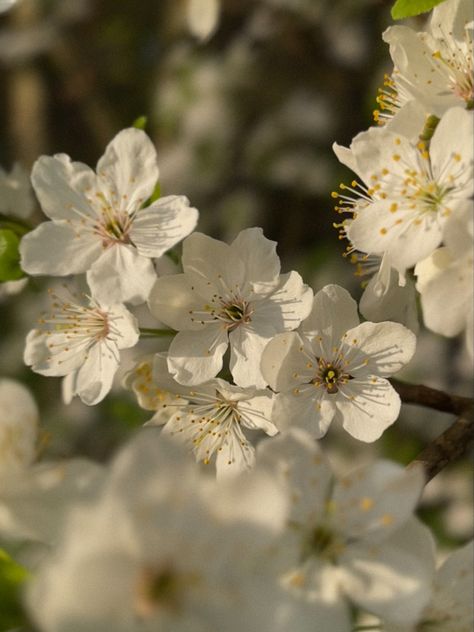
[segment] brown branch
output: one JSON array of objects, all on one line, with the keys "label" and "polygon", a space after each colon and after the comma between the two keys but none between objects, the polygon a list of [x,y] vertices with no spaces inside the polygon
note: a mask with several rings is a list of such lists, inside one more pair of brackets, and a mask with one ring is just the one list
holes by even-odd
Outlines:
[{"label": "brown branch", "polygon": [[440,411],[457,415],[462,415],[468,409],[474,405],[474,399],[449,394],[423,385],[405,383],[392,378],[390,381],[404,403],[420,405]]},{"label": "brown branch", "polygon": [[474,441],[474,406],[465,409],[458,419],[444,432],[425,447],[407,467],[412,467],[417,464],[421,464],[425,471],[427,482],[435,476],[445,467],[463,455]]}]

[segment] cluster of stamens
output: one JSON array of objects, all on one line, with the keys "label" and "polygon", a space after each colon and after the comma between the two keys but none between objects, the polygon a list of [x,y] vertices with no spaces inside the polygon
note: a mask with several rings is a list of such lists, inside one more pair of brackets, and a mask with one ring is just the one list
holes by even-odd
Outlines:
[{"label": "cluster of stamens", "polygon": [[[112,319],[109,314],[91,301],[88,307],[75,302],[64,301],[56,294],[50,290],[50,296],[52,300],[51,311],[48,315],[43,315],[38,321],[42,330],[49,336],[56,334],[61,334],[61,341],[48,342],[48,348],[55,354],[87,350],[96,343],[108,338],[112,334],[116,333]],[[56,360],[61,364],[61,360]]]},{"label": "cluster of stamens", "polygon": [[216,293],[212,295],[209,304],[206,304],[202,310],[189,310],[191,321],[205,324],[221,322],[229,332],[232,331],[241,325],[250,323],[252,315],[254,310],[250,302],[242,298],[238,289],[232,290],[227,287],[219,275],[218,279],[224,287],[225,293],[221,294]]},{"label": "cluster of stamens", "polygon": [[353,379],[352,376],[344,371],[339,362],[329,362],[322,358],[318,358],[318,372],[311,382],[315,387],[324,387],[329,394],[334,394],[338,392],[340,385],[347,384],[349,380]]}]

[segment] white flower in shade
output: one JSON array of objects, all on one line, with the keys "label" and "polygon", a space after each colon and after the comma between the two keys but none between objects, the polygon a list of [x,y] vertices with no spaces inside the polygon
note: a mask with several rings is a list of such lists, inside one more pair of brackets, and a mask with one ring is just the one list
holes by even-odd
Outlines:
[{"label": "white flower in shade", "polygon": [[434,8],[428,32],[417,32],[407,26],[392,26],[385,32],[383,38],[390,46],[390,52],[395,68],[386,98],[381,101],[388,107],[392,104],[411,98],[420,101],[429,113],[441,116],[451,107],[460,106],[471,109],[474,103],[473,30],[474,9],[471,0],[447,0]]},{"label": "white flower in shade", "polygon": [[383,626],[383,632],[472,632],[474,622],[473,601],[472,597],[474,589],[473,578],[474,561],[473,556],[473,541],[452,553],[439,568],[434,580],[433,589],[433,594],[429,603],[422,612],[418,622],[414,625],[406,626],[400,626],[388,624]]},{"label": "white flower in shade", "polygon": [[302,324],[301,331],[278,335],[267,346],[262,357],[262,372],[271,388],[278,393],[274,403],[273,419],[279,430],[284,431],[293,426],[303,427],[317,438],[324,436],[333,420],[341,424],[347,432],[361,441],[372,442],[379,438],[385,429],[397,419],[401,404],[399,396],[386,378],[401,369],[413,356],[416,344],[416,336],[401,324],[389,322],[359,324],[356,303],[344,289],[330,284],[315,295],[312,313]]},{"label": "white flower in shade", "polygon": [[[194,387],[179,385],[168,372],[165,354],[157,354],[155,358],[153,383],[161,390],[174,394],[176,401],[163,407],[175,407],[175,411],[165,425],[164,432],[183,442],[192,450],[197,460],[207,464],[214,458],[218,477],[232,475],[252,468],[255,462],[255,449],[246,437],[246,431],[260,430],[271,436],[279,432],[271,420],[273,401],[273,394],[267,389],[242,388],[232,385],[221,379],[214,379]],[[148,423],[163,423],[160,419]]]},{"label": "white flower in shade", "polygon": [[311,310],[312,291],[305,285],[297,271],[280,276],[280,261],[275,251],[276,243],[265,238],[260,228],[251,228],[241,232],[230,245],[196,232],[183,242],[183,274],[162,277],[157,280],[150,295],[149,307],[156,318],[178,331],[169,348],[168,365],[170,371],[179,383],[191,385],[202,383],[216,376],[223,366],[223,355],[230,344],[230,369],[235,382],[242,387],[253,386],[260,388],[266,385],[259,368],[261,354],[268,341],[278,333],[295,329]]},{"label": "white flower in shade", "polygon": [[[125,375],[123,381],[123,386],[128,389],[133,391],[137,398],[139,406],[145,410],[156,411],[152,418],[147,423],[151,425],[164,425],[175,412],[180,401],[184,406],[187,402],[180,397],[161,388],[158,388],[153,379],[153,372],[154,354],[143,358],[129,371]],[[173,380],[173,386],[177,385]]]},{"label": "white flower in shade", "polygon": [[317,445],[305,431],[294,430],[285,435],[261,442],[258,449],[259,466],[267,466],[283,483],[292,502],[284,545],[289,557],[288,566],[282,580],[289,590],[309,603],[328,594],[338,595],[338,607],[354,605],[392,622],[403,624],[415,621],[430,597],[430,585],[434,570],[434,549],[429,530],[414,518],[413,514],[424,484],[424,475],[421,468],[405,469],[386,460],[360,469],[340,479],[336,478]]},{"label": "white flower in shade", "polygon": [[38,422],[38,410],[35,402],[28,389],[18,382],[3,377],[0,381],[0,488],[6,479],[14,478],[16,474],[30,465],[33,461],[36,455],[37,430]]},{"label": "white flower in shade", "polygon": [[349,239],[353,248],[365,253],[381,256],[387,254],[393,267],[403,276],[406,270],[431,254],[441,243],[447,218],[456,212],[473,193],[473,113],[457,108],[451,108],[444,116],[436,128],[428,149],[422,144],[415,145],[408,139],[383,128],[374,128],[357,136],[349,149],[334,147],[340,161],[354,169],[365,185],[354,181],[351,186],[341,184],[341,193],[334,192],[332,197],[339,198],[339,204],[335,209],[342,213],[349,212],[353,218],[343,223],[342,231]]},{"label": "white flower in shade", "polygon": [[366,319],[375,322],[389,320],[403,324],[417,334],[419,329],[415,283],[409,278],[404,278],[400,284],[400,276],[391,266],[388,256],[379,257],[353,252],[350,259],[356,266],[355,275],[363,278],[367,276],[372,277],[367,281],[363,280],[361,284],[364,290],[359,303],[359,310]]},{"label": "white flower in shade", "polygon": [[120,361],[119,350],[134,346],[138,342],[139,334],[136,318],[121,304],[111,305],[103,305],[92,297],[81,299],[72,293],[71,300],[65,300],[51,292],[52,304],[51,313],[43,316],[39,321],[40,327],[31,331],[27,337],[23,361],[37,373],[48,376],[64,376],[63,393],[65,401],[69,402],[77,394],[85,404],[92,405],[102,400],[109,391]]},{"label": "white flower in shade", "polygon": [[473,226],[474,218],[472,202],[466,202],[464,208],[447,222],[445,233],[445,247],[436,250],[426,259],[418,263],[415,268],[417,279],[417,288],[420,293],[425,325],[434,332],[450,337],[466,331],[468,338],[468,351],[473,355],[472,342],[469,336],[470,332],[472,337],[474,273],[473,264],[474,259],[473,244],[474,230]]},{"label": "white flower in shade", "polygon": [[25,271],[34,275],[44,274],[62,276],[87,272],[89,286],[103,302],[113,303],[126,302],[139,303],[145,301],[156,277],[152,259],[159,257],[192,231],[197,222],[197,211],[189,206],[188,200],[181,196],[170,196],[159,199],[145,208],[141,208],[153,192],[158,176],[156,152],[150,140],[143,131],[131,128],[122,131],[111,141],[97,166],[97,174],[84,164],[71,161],[67,155],[43,156],[33,166],[32,183],[44,212],[53,221],[43,223],[23,238],[21,245],[22,266]]},{"label": "white flower in shade", "polygon": [[[193,632],[259,630],[263,632],[287,632],[294,618],[299,623],[299,613],[275,582],[265,556],[283,527],[287,510],[286,496],[280,486],[266,473],[242,479],[242,484],[228,487],[203,477],[193,462],[174,445],[148,428],[125,447],[113,462],[101,495],[87,507],[79,507],[71,512],[69,524],[62,540],[29,587],[28,604],[32,620],[45,632],[136,632],[156,630],[163,632]],[[307,621],[305,627],[297,627],[304,632],[314,630]]]}]

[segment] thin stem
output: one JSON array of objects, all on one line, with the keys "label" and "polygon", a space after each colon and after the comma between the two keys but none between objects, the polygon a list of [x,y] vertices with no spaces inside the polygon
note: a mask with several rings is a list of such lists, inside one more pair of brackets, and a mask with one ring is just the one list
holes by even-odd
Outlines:
[{"label": "thin stem", "polygon": [[461,415],[466,410],[474,405],[474,400],[470,398],[453,395],[423,385],[415,384],[410,384],[394,379],[389,379],[392,385],[401,397],[402,402],[412,404],[420,405],[440,411],[457,415]]},{"label": "thin stem", "polygon": [[143,328],[139,328],[141,338],[156,337],[167,337],[176,335],[176,331],[172,329],[165,329]]}]

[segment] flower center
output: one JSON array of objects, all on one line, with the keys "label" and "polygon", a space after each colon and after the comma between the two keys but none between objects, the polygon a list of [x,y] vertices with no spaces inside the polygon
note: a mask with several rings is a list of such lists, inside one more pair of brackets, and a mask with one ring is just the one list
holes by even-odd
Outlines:
[{"label": "flower center", "polygon": [[228,330],[235,330],[239,325],[251,322],[251,317],[253,310],[248,302],[243,299],[236,299],[228,302],[222,301],[221,306],[219,311],[214,313],[216,317],[224,321]]},{"label": "flower center", "polygon": [[319,369],[317,374],[310,383],[317,387],[323,386],[329,394],[336,394],[339,390],[339,386],[346,383],[353,378],[350,374],[344,372],[338,364],[329,362],[319,357],[318,361]]},{"label": "flower center", "polygon": [[96,193],[97,197],[100,202],[100,217],[98,221],[94,226],[94,231],[102,240],[103,247],[106,248],[118,243],[132,243],[129,235],[133,220],[135,214],[124,211],[119,211],[113,208],[105,196],[101,193]]},{"label": "flower center", "polygon": [[144,619],[154,616],[163,610],[176,611],[180,609],[183,595],[183,588],[185,588],[194,581],[192,576],[178,574],[172,566],[168,565],[156,569],[145,568],[141,572],[138,578],[135,595],[135,610],[138,616]]},{"label": "flower center", "polygon": [[310,532],[303,546],[303,550],[302,555],[304,559],[313,556],[332,562],[335,562],[340,554],[344,547],[344,543],[340,536],[335,533],[330,528],[325,525],[318,525]]}]

